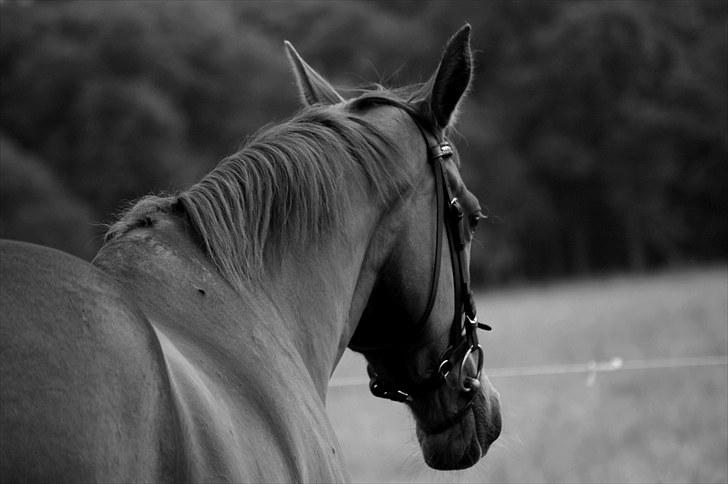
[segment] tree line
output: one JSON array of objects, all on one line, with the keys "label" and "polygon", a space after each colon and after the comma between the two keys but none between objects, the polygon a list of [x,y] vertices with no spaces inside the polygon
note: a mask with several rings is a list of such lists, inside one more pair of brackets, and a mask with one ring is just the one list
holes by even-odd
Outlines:
[{"label": "tree line", "polygon": [[472,23],[477,75],[464,106],[455,140],[464,161],[463,177],[487,207],[489,218],[473,249],[473,277],[478,282],[496,283],[515,279],[557,277],[615,270],[639,270],[694,261],[725,259],[728,251],[728,77],[728,3],[721,1],[651,2],[378,2],[131,2],[3,2],[0,12],[0,235],[45,243],[88,258],[97,250],[104,227],[125,204],[148,192],[175,191],[195,181],[262,126],[285,119],[299,108],[281,41],[291,39],[306,59],[343,91],[374,81],[393,86],[426,80],[447,37],[466,21]]}]

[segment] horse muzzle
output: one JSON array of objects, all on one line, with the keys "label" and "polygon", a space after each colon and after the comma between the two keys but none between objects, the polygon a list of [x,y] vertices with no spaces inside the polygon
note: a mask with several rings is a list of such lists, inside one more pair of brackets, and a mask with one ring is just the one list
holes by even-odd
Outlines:
[{"label": "horse muzzle", "polygon": [[[499,437],[502,425],[498,392],[491,385],[486,378],[483,382],[479,381],[471,387],[476,394],[471,404],[463,415],[451,422],[441,422],[435,426],[417,417],[417,411],[415,415],[417,419],[417,435],[425,461],[432,468],[438,470],[455,470],[469,468],[478,462],[487,452],[492,443]],[[435,408],[426,412],[427,415],[439,413]]]}]

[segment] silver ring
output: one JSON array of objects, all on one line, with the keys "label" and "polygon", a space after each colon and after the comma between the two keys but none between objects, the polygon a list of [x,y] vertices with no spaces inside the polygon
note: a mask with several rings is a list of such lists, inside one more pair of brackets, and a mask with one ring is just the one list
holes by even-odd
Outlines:
[{"label": "silver ring", "polygon": [[470,347],[465,354],[461,362],[458,378],[461,383],[462,379],[462,376],[465,365],[469,357],[474,351],[478,351],[478,358],[477,362],[475,379],[479,380],[481,374],[483,363],[484,353],[482,348],[479,344]]}]

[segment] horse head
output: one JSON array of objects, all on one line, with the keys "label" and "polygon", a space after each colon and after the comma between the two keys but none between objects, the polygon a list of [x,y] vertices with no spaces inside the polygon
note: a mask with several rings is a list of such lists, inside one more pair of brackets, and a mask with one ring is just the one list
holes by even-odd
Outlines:
[{"label": "horse head", "polygon": [[478,321],[469,281],[470,245],[479,219],[483,217],[478,200],[467,188],[459,174],[460,158],[447,137],[456,117],[459,104],[468,88],[472,73],[472,58],[470,48],[470,28],[467,24],[449,40],[438,67],[430,80],[419,86],[399,91],[369,90],[347,101],[302,59],[290,44],[286,44],[303,102],[307,105],[327,105],[353,113],[388,133],[401,153],[395,163],[404,163],[411,177],[412,189],[385,210],[369,245],[369,266],[362,269],[366,295],[348,346],[367,358],[371,391],[377,396],[403,402],[411,409],[417,423],[417,434],[427,465],[440,470],[466,468],[476,463],[500,434],[501,425],[498,394],[482,372],[483,351],[478,342],[477,328],[491,329]]}]

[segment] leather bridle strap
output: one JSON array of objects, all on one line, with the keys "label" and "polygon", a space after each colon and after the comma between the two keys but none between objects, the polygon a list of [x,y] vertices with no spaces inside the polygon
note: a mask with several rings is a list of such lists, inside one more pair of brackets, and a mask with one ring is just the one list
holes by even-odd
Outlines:
[{"label": "leather bridle strap", "polygon": [[424,312],[418,322],[416,327],[420,329],[424,328],[430,317],[436,299],[441,267],[442,247],[442,233],[445,226],[444,217],[445,181],[440,160],[445,154],[441,152],[437,153],[437,158],[432,157],[433,147],[429,145],[427,136],[418,122],[416,124],[426,144],[426,148],[428,152],[428,161],[431,162],[435,179],[436,191],[436,219],[435,217],[436,228],[434,262],[430,283],[430,287],[428,299]]},{"label": "leather bridle strap", "polygon": [[[412,117],[427,147],[428,160],[431,164],[435,180],[436,202],[436,231],[435,256],[428,300],[424,312],[417,325],[416,332],[422,331],[430,318],[437,295],[442,254],[442,230],[446,231],[448,242],[453,277],[454,305],[454,313],[450,328],[448,348],[442,353],[437,371],[427,380],[416,385],[408,385],[407,392],[397,385],[382,381],[370,365],[368,371],[371,378],[370,389],[375,396],[398,401],[412,401],[411,393],[422,393],[435,390],[443,384],[451,370],[455,369],[459,361],[458,381],[466,361],[471,354],[477,353],[476,376],[470,380],[478,380],[483,366],[483,351],[478,343],[477,328],[491,330],[489,326],[478,322],[467,269],[465,248],[466,242],[463,210],[458,199],[453,197],[445,176],[444,161],[453,155],[452,146],[446,142],[429,143],[430,138],[416,118]],[[449,424],[462,418],[470,408],[477,392],[471,387],[465,387],[459,380],[462,391],[471,394],[467,404],[445,421]],[[439,430],[439,426],[431,430]]]},{"label": "leather bridle strap", "polygon": [[[449,155],[440,149],[440,145],[430,145],[427,136],[418,122],[416,124],[425,142],[428,153],[428,162],[431,163],[435,180],[436,202],[436,216],[435,220],[436,226],[435,247],[434,262],[429,293],[428,300],[425,310],[417,324],[418,329],[424,328],[431,315],[437,295],[440,275],[442,254],[442,233],[445,226],[445,215],[444,210],[446,190],[444,173],[441,161],[443,157]],[[448,241],[451,237],[448,231]],[[459,310],[456,306],[455,311]]]}]

